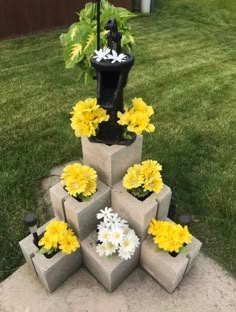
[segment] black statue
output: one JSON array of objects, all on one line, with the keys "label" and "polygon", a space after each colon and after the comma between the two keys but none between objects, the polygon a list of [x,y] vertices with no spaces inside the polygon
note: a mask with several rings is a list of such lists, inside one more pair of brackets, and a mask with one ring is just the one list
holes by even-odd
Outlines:
[{"label": "black statue", "polygon": [[[110,116],[109,122],[104,122],[99,126],[99,130],[96,136],[89,139],[90,141],[104,143],[108,145],[118,144],[125,145],[131,144],[135,138],[135,135],[132,140],[127,140],[123,139],[123,132],[124,128],[117,123],[117,112],[119,111],[124,112],[123,97],[123,90],[126,86],[129,72],[134,62],[133,56],[125,52],[125,59],[121,62],[117,61],[113,63],[109,60],[96,61],[92,56],[91,63],[96,70],[97,84],[97,101],[100,106],[105,109]],[[110,18],[105,24],[104,28],[109,31],[106,36],[108,46],[111,50],[115,50],[118,55],[121,53],[121,41],[122,35],[118,30],[116,19]]]},{"label": "black statue", "polygon": [[104,27],[105,29],[109,31],[106,35],[108,49],[109,47],[111,50],[115,50],[118,54],[121,53],[121,44],[122,34],[119,32],[118,31],[117,23],[115,19],[112,18],[108,20]]}]

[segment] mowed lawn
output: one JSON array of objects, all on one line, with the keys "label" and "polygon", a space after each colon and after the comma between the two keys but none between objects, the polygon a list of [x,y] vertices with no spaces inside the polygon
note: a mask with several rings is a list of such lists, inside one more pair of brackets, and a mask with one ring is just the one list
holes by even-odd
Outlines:
[{"label": "mowed lawn", "polygon": [[[173,199],[177,206],[177,214],[188,213],[194,216],[194,222],[191,226],[192,233],[203,242],[203,251],[223,265],[230,272],[236,272],[236,233],[235,184],[236,100],[236,29],[229,25],[222,26],[204,23],[179,16],[168,15],[140,16],[131,22],[138,41],[135,50],[135,65],[130,73],[128,85],[125,90],[125,102],[129,104],[133,97],[142,97],[148,104],[153,105],[155,112],[154,122],[157,130],[151,135],[144,135],[143,159],[157,159],[163,166],[163,176],[165,183],[173,189]],[[40,225],[48,218],[47,207],[39,204],[41,179],[49,174],[50,168],[81,156],[80,140],[74,137],[69,121],[71,108],[78,100],[96,96],[95,81],[85,86],[78,81],[78,69],[65,70],[59,40],[60,30],[36,35],[0,42],[0,240],[0,279],[7,277],[24,261],[18,243],[28,232],[22,222],[24,214],[31,211],[37,212]]]}]

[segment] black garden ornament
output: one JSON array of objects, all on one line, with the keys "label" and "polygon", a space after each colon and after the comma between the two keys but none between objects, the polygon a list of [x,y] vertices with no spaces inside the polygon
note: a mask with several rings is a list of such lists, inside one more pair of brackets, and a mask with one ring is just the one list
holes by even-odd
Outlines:
[{"label": "black garden ornament", "polygon": [[[108,59],[104,59],[99,61],[93,57],[91,59],[91,63],[96,72],[97,86],[97,102],[102,108],[106,110],[110,117],[109,121],[100,124],[96,137],[88,138],[92,142],[103,143],[109,145],[117,144],[122,145],[130,145],[135,139],[137,135],[133,134],[132,139],[124,139],[123,137],[124,127],[118,124],[117,111],[124,112],[123,95],[123,90],[127,83],[129,72],[134,63],[134,59],[132,55],[127,52],[123,53],[124,57],[123,61],[116,61],[112,62]],[[121,55],[121,44],[122,34],[119,32],[116,20],[112,17],[107,20],[104,27],[107,32],[106,36],[107,46],[114,55]],[[100,50],[100,0],[97,0],[97,49]]]}]

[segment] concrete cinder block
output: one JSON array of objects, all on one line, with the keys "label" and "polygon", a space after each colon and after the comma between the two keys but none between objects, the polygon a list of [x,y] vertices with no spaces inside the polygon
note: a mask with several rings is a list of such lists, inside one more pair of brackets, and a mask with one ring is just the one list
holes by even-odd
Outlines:
[{"label": "concrete cinder block", "polygon": [[127,220],[136,233],[142,241],[147,235],[147,230],[152,218],[156,218],[157,215],[159,219],[164,219],[167,217],[171,195],[171,191],[169,187],[165,185],[162,190],[158,193],[153,193],[147,198],[143,202],[132,196],[123,186],[121,181],[113,186],[112,191],[112,207],[114,211],[118,213],[120,217]]},{"label": "concrete cinder block", "polygon": [[68,255],[59,252],[49,259],[44,256],[44,255],[37,253],[35,255],[32,259],[36,272],[41,282],[46,288],[49,292],[53,292],[57,288],[67,279],[75,272],[79,269],[82,264],[82,253],[80,248],[74,252]]},{"label": "concrete cinder block", "polygon": [[159,193],[156,194],[156,200],[158,204],[157,207],[157,213],[156,218],[159,220],[165,220],[167,217],[169,210],[172,193],[171,188],[166,185],[164,185],[162,189]]},{"label": "concrete cinder block", "polygon": [[192,243],[186,246],[188,253],[180,253],[177,257],[173,257],[166,252],[162,251],[155,252],[156,247],[151,236],[148,236],[143,242],[141,247],[140,264],[147,272],[169,292],[172,293],[179,284],[190,269],[195,261],[200,249],[198,244],[195,244],[197,240],[193,237]]},{"label": "concrete cinder block", "polygon": [[110,188],[103,183],[99,179],[97,182],[97,192],[90,197],[89,201],[81,202],[78,201],[74,198],[70,196],[66,198],[64,203],[65,211],[66,218],[67,222],[74,231],[79,238],[81,240],[88,236],[92,231],[96,229],[97,222],[96,215],[99,211],[99,210],[111,205],[111,192]]},{"label": "concrete cinder block", "polygon": [[64,205],[65,200],[69,197],[68,193],[65,191],[60,182],[58,183],[52,187],[51,187],[49,191],[52,204],[53,212],[57,219],[62,220],[66,222],[66,218],[65,214]]},{"label": "concrete cinder block", "polygon": [[125,174],[127,169],[131,166],[137,163],[141,163],[142,153],[142,146],[143,138],[140,134],[130,146],[115,145],[109,146],[104,144],[98,143],[91,143],[87,137],[82,137],[82,141],[83,163],[92,166],[96,170],[101,180],[110,187],[119,181]]},{"label": "concrete cinder block", "polygon": [[[38,250],[37,246],[33,243],[33,236],[34,235],[30,234],[19,242],[19,244],[23,254],[26,261],[26,262],[31,269],[33,271],[37,274],[35,270],[34,263],[33,265],[32,258],[34,257]],[[37,232],[39,236],[45,231],[46,226],[48,223],[48,222],[42,226],[38,228]]]},{"label": "concrete cinder block", "polygon": [[[81,249],[78,249],[73,253],[69,255],[66,255],[59,252],[49,259],[43,255],[38,253],[38,248],[34,245],[33,241],[33,237],[31,234],[19,242],[22,251],[26,261],[30,267],[36,274],[42,283],[47,289],[50,292],[54,291],[62,283],[73,273],[77,271],[82,264],[82,256]],[[39,228],[37,232],[39,236],[44,232],[48,223],[56,219],[54,218]]]},{"label": "concrete cinder block", "polygon": [[189,260],[188,265],[186,270],[185,275],[189,272],[192,267],[193,266],[197,256],[199,254],[202,244],[200,241],[193,236],[192,235],[192,239],[191,244],[187,245],[186,248],[188,249],[188,253],[187,251],[186,256]]},{"label": "concrete cinder block", "polygon": [[106,289],[111,292],[120,285],[120,284],[138,264],[139,260],[140,250],[140,245],[136,250],[134,254],[131,259],[127,260],[121,259],[118,255],[114,255],[110,257],[105,256],[101,257],[97,254],[96,250],[96,246],[97,234],[95,230],[85,239],[81,243],[82,250],[84,263],[86,267],[94,276],[99,282],[101,282]]}]

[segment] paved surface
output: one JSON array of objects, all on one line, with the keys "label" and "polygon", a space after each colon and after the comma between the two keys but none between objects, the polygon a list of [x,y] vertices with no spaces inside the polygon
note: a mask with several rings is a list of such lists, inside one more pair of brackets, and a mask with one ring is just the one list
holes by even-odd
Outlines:
[{"label": "paved surface", "polygon": [[146,273],[140,268],[135,269],[123,283],[112,293],[108,293],[88,272],[85,268],[82,268],[69,279],[53,293],[49,294],[41,285],[36,276],[29,270],[27,265],[24,265],[0,285],[0,311],[3,312],[111,312],[143,312],[179,312],[203,312],[236,312],[236,281],[230,277],[216,264],[210,259],[200,254],[195,265],[172,295],[168,293]]}]

